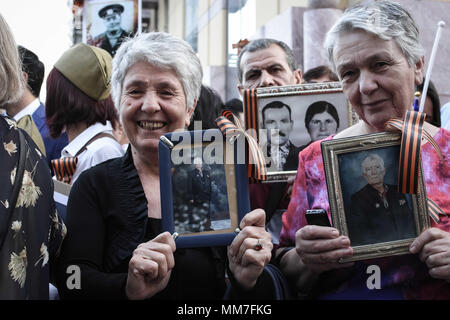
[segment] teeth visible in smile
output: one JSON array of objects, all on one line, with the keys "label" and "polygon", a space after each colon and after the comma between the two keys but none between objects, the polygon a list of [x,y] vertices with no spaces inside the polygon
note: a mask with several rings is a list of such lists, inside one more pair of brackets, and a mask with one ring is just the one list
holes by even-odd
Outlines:
[{"label": "teeth visible in smile", "polygon": [[152,122],[142,121],[138,121],[138,126],[142,128],[152,130],[156,130],[161,128],[165,126],[165,123],[161,122]]}]

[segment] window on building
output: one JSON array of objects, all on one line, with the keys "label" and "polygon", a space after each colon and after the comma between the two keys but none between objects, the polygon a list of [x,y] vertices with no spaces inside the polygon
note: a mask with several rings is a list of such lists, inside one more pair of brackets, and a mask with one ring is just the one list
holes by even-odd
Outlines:
[{"label": "window on building", "polygon": [[256,0],[228,0],[228,40],[227,38],[228,45],[228,66],[235,67],[237,60],[237,49],[233,48],[233,44],[237,44],[241,40],[247,39],[255,33],[256,29]]},{"label": "window on building", "polygon": [[185,40],[191,45],[195,52],[199,51],[198,50],[198,0],[185,0]]}]

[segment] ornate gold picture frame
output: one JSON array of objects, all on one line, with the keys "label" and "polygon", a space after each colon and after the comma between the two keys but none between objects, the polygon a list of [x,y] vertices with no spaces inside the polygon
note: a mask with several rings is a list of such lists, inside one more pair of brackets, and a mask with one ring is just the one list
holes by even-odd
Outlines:
[{"label": "ornate gold picture frame", "polygon": [[409,253],[409,247],[413,240],[424,230],[429,227],[429,218],[427,212],[426,192],[421,167],[419,171],[419,190],[417,194],[402,194],[397,191],[398,166],[401,135],[393,133],[380,133],[368,135],[325,141],[321,144],[333,226],[339,230],[341,234],[349,237],[354,254],[351,258],[343,259],[342,262],[361,260]]},{"label": "ornate gold picture frame", "polygon": [[337,133],[354,124],[354,117],[350,106],[343,93],[340,82],[330,82],[328,83],[314,83],[291,86],[285,86],[249,89],[244,92],[244,105],[245,125],[247,130],[258,142],[266,158],[267,182],[275,182],[286,181],[291,176],[296,176],[298,161],[298,153],[312,142]]}]

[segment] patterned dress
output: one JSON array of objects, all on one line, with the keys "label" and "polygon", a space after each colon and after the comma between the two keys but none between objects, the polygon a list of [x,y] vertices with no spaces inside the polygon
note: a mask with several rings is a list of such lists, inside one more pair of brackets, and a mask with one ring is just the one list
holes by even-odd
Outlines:
[{"label": "patterned dress", "polygon": [[[49,264],[55,258],[66,232],[65,226],[58,216],[53,199],[53,185],[49,168],[46,160],[30,137],[25,133],[25,140],[28,146],[21,146],[16,122],[1,115],[0,120],[0,225],[0,243],[4,243],[0,248],[0,299],[49,299]],[[19,152],[22,147],[27,147],[24,175],[15,207],[11,212],[12,200],[12,191],[19,159]]]},{"label": "patterned dress", "polygon": [[[315,296],[324,299],[450,299],[450,283],[429,277],[427,266],[420,261],[417,255],[404,255],[356,262],[353,267],[348,269],[325,272],[321,278],[333,279],[333,287],[325,282],[319,282],[319,288],[315,288]],[[306,210],[321,208],[326,210],[331,220],[325,176],[321,151],[320,141],[316,141],[299,154],[299,165],[290,203],[287,211],[283,216],[283,225],[280,240],[280,246],[286,247],[295,245],[295,232],[307,224],[305,216]],[[450,232],[450,158],[449,154],[450,142],[450,132],[442,128],[434,137],[444,156],[444,161],[440,160],[438,155],[429,143],[424,144],[421,149],[421,153],[427,196],[440,206],[446,215],[441,216],[438,225],[431,219],[431,226]],[[381,273],[381,289],[370,290],[367,286],[368,275],[367,268],[371,265],[376,265],[380,267]]]}]

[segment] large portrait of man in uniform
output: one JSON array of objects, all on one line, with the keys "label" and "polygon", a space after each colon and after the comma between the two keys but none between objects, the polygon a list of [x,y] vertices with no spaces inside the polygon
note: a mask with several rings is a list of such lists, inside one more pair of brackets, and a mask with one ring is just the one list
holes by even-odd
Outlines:
[{"label": "large portrait of man in uniform", "polygon": [[96,46],[104,49],[114,56],[121,44],[126,38],[131,37],[140,30],[140,4],[141,0],[128,0],[118,1],[92,0],[86,2],[85,6],[83,26],[83,41],[90,45]]}]

